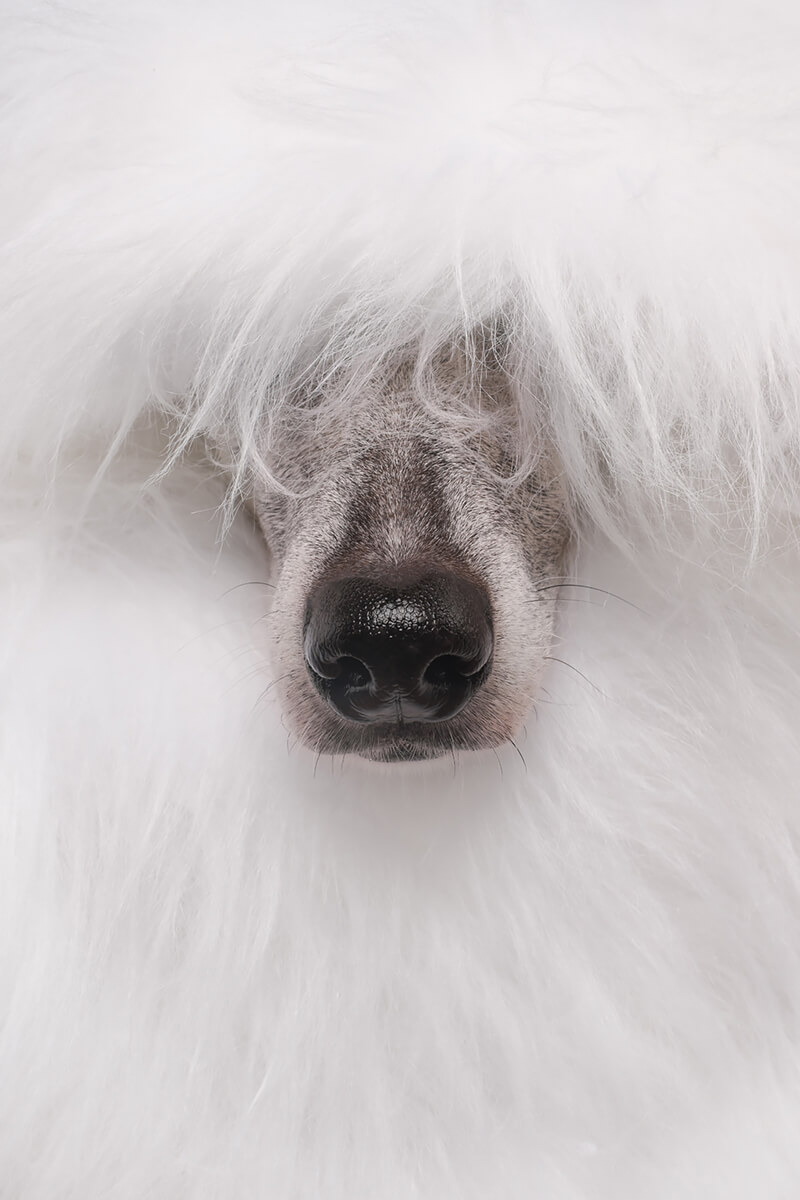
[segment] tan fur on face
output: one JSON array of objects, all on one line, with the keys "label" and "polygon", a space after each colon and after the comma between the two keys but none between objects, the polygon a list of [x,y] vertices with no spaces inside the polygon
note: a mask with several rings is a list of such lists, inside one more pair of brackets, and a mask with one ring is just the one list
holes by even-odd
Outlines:
[{"label": "tan fur on face", "polygon": [[[304,744],[324,753],[356,752],[372,758],[385,757],[373,731],[347,722],[323,703],[307,676],[302,643],[307,597],[314,586],[337,572],[377,577],[412,563],[431,570],[451,569],[481,582],[490,596],[495,638],[494,663],[490,678],[462,713],[430,731],[425,752],[432,756],[453,750],[495,747],[516,733],[530,707],[551,640],[557,589],[536,590],[559,576],[569,533],[563,498],[553,465],[544,448],[537,473],[514,483],[514,405],[509,382],[499,363],[470,376],[462,353],[454,350],[438,359],[432,379],[420,380],[408,362],[393,368],[346,413],[328,414],[324,398],[272,432],[268,461],[290,496],[265,486],[254,496],[256,513],[276,561],[276,594],[273,612],[274,665],[288,722]],[[452,397],[452,420],[442,417],[442,396]],[[436,412],[426,401],[432,385],[436,392]]]}]

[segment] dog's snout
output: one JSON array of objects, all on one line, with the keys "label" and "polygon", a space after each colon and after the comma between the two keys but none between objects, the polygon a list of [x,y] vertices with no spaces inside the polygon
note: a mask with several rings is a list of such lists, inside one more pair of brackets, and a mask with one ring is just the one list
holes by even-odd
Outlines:
[{"label": "dog's snout", "polygon": [[373,579],[346,578],[328,582],[314,590],[307,607],[304,647],[308,670],[318,691],[341,716],[358,723],[440,722],[461,711],[490,674],[493,646],[492,624],[488,596],[478,584],[454,572],[428,574],[404,586],[389,586]]}]

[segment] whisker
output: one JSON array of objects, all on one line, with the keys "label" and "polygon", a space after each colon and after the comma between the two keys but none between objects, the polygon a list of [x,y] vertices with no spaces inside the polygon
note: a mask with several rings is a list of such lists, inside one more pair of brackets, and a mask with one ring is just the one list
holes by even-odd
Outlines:
[{"label": "whisker", "polygon": [[550,597],[537,597],[531,600],[524,602],[528,604],[533,603],[556,603],[560,606],[561,604],[570,602],[580,604],[588,605],[594,607],[601,607],[605,609],[606,605],[602,603],[597,603],[590,600],[566,596],[559,596],[558,600],[554,602]]},{"label": "whisker", "polygon": [[557,707],[571,707],[568,701],[558,701],[553,698],[551,693],[546,688],[540,688],[537,694],[528,698],[531,702],[532,707],[536,710],[536,705],[541,704]]},{"label": "whisker", "polygon": [[455,744],[452,731],[449,731],[450,749],[453,765],[453,778],[455,779],[457,775],[457,766]]},{"label": "whisker", "polygon": [[263,678],[269,676],[269,671],[267,666],[263,661],[259,661],[233,680],[225,689],[223,694],[229,696],[251,680],[259,676]]},{"label": "whisker", "polygon": [[554,656],[544,656],[545,660],[559,663],[573,671],[577,674],[607,701],[609,698],[603,690],[586,676],[583,672],[576,667],[562,659]]},{"label": "whisker", "polygon": [[258,676],[265,677],[269,677],[270,672],[267,665],[262,661],[251,667],[235,680],[228,690],[229,691],[245,683]]},{"label": "whisker", "polygon": [[540,592],[559,588],[576,588],[593,591],[615,599],[639,612],[645,612],[639,606],[627,599],[617,594],[606,589],[583,583],[564,581],[557,581],[542,585],[536,585],[535,590]]},{"label": "whisker", "polygon": [[325,750],[324,738],[320,737],[312,740],[309,736],[309,733],[312,728],[314,721],[314,717],[309,717],[303,726],[297,733],[293,748],[298,745],[305,746],[310,749],[315,748],[319,748],[322,754]]},{"label": "whisker", "polygon": [[226,597],[232,592],[241,588],[249,586],[260,586],[275,589],[277,585],[276,584],[264,581],[246,581],[233,586],[222,593],[217,599],[220,600]]},{"label": "whisker", "polygon": [[271,681],[265,689],[258,696],[253,706],[253,711],[261,704],[272,688],[284,680],[292,677],[297,673],[293,671],[289,671],[283,675]]},{"label": "whisker", "polygon": [[527,763],[525,758],[520,749],[516,743],[512,738],[507,739],[513,747],[517,754],[520,758],[523,764],[524,769],[526,774],[528,773]]}]

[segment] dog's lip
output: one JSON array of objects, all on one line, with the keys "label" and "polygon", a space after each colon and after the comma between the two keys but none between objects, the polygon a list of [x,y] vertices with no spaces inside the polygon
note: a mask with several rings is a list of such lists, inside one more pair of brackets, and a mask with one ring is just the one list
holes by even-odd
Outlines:
[{"label": "dog's lip", "polygon": [[425,761],[440,757],[446,753],[445,748],[418,740],[401,737],[391,739],[375,740],[355,751],[360,756],[375,761],[390,763],[405,763]]},{"label": "dog's lip", "polygon": [[356,740],[340,748],[370,760],[391,763],[403,763],[430,760],[450,754],[455,750],[468,748],[451,734],[443,738],[440,726],[419,722],[375,725]]}]

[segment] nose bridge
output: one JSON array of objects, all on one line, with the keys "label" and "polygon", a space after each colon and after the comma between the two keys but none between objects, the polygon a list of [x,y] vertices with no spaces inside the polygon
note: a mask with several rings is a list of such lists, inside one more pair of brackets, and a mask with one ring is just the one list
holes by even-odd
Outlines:
[{"label": "nose bridge", "polygon": [[388,436],[381,436],[365,447],[361,454],[353,482],[350,534],[352,544],[389,564],[401,563],[410,559],[427,559],[439,553],[452,542],[446,493],[447,481],[445,451],[433,438],[395,426]]}]

